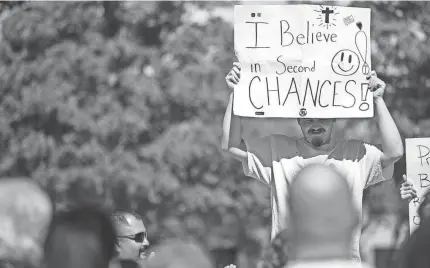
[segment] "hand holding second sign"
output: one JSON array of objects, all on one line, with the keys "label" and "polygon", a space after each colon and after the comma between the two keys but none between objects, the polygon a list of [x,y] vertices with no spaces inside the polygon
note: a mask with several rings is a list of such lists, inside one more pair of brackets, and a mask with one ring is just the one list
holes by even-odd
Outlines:
[{"label": "hand holding second sign", "polygon": [[233,64],[233,68],[231,70],[227,75],[225,78],[227,84],[230,89],[233,90],[235,85],[236,85],[239,83],[240,77],[240,69],[241,71],[240,65],[238,62],[234,62]]},{"label": "hand holding second sign", "polygon": [[405,181],[401,184],[400,193],[402,200],[406,200],[409,202],[415,198],[417,197],[417,192],[412,182],[409,181],[406,175],[403,175],[403,180]]},{"label": "hand holding second sign", "polygon": [[373,92],[374,100],[377,101],[378,99],[382,99],[382,97],[384,93],[386,85],[382,80],[378,78],[376,73],[375,71],[371,71],[371,73],[366,77],[369,82],[369,90]]}]

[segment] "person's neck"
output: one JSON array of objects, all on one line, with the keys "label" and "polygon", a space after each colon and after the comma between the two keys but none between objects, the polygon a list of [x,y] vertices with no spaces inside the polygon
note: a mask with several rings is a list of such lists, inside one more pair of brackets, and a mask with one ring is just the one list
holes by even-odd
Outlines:
[{"label": "person's neck", "polygon": [[318,147],[316,147],[310,143],[308,142],[303,138],[301,140],[302,148],[303,148],[301,153],[306,156],[311,156],[311,157],[329,153],[329,152],[333,150],[336,145],[336,141],[332,139],[331,139],[329,143],[324,144]]},{"label": "person's neck", "polygon": [[334,260],[348,260],[352,257],[349,249],[351,244],[345,243],[329,243],[331,244],[323,243],[320,244],[316,243],[315,244],[305,245],[298,245],[296,249],[295,256],[295,260],[300,261],[311,261]]}]

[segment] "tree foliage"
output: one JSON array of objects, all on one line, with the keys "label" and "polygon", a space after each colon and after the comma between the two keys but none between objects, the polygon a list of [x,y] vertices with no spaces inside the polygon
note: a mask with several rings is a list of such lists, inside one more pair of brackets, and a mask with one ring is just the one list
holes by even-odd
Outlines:
[{"label": "tree foliage", "polygon": [[[193,235],[211,246],[238,245],[243,248],[251,248],[261,228],[268,229],[270,218],[268,190],[257,182],[244,176],[240,165],[219,151],[221,123],[229,93],[223,78],[234,60],[232,23],[216,13],[232,17],[232,4],[227,2],[27,2],[11,9],[3,19],[0,52],[0,83],[2,91],[0,98],[0,177],[31,177],[48,189],[59,207],[79,202],[96,202],[110,209],[132,208],[144,216],[153,238]],[[372,63],[390,87],[386,100],[404,137],[425,136],[430,132],[428,96],[430,47],[427,39],[430,33],[427,2],[349,2],[351,6],[372,7]],[[373,131],[369,137],[368,123],[345,123],[345,135],[363,133],[365,140],[377,139]],[[399,165],[396,177],[405,170]]]}]

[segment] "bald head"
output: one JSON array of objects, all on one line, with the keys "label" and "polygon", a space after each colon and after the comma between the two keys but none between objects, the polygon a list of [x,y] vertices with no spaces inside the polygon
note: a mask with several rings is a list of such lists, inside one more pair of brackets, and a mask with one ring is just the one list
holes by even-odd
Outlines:
[{"label": "bald head", "polygon": [[117,235],[117,257],[121,259],[144,259],[148,258],[150,253],[149,248],[150,244],[147,238],[147,231],[141,217],[137,213],[117,211],[111,215],[111,219],[115,227]]},{"label": "bald head", "polygon": [[40,261],[42,257],[42,245],[52,218],[53,212],[53,206],[51,200],[46,192],[40,188],[38,184],[26,179],[1,179],[0,185],[0,258],[5,259],[31,263],[36,263]]},{"label": "bald head", "polygon": [[118,211],[111,214],[111,219],[114,225],[118,235],[128,235],[132,233],[134,233],[136,228],[144,229],[144,225],[142,219],[138,214],[131,212]]},{"label": "bald head", "polygon": [[346,179],[330,167],[322,165],[312,165],[305,168],[298,173],[291,186],[290,195],[291,220],[295,235],[297,235],[298,243],[310,243],[312,244],[327,241],[338,241],[347,243],[351,240],[352,232],[358,223],[358,215],[357,210],[353,203],[352,197],[352,193]]}]

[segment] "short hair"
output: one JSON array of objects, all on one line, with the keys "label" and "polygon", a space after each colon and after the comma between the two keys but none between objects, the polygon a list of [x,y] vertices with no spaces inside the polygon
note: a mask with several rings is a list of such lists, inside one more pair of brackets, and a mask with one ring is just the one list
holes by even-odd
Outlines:
[{"label": "short hair", "polygon": [[119,226],[130,226],[130,224],[128,220],[127,219],[128,216],[131,216],[135,218],[136,219],[142,220],[142,217],[138,214],[134,212],[120,211],[116,211],[110,214],[110,218],[114,225],[114,226],[118,227]]},{"label": "short hair", "polygon": [[54,218],[45,243],[45,257],[47,268],[56,267],[83,267],[94,267],[101,268],[108,267],[110,260],[114,257],[115,253],[116,233],[108,214],[95,207],[87,206],[57,213]]},{"label": "short hair", "polygon": [[43,245],[49,225],[52,219],[54,208],[52,201],[48,194],[36,182],[23,178],[0,179],[0,259],[5,260],[36,265],[42,260],[43,254]]},{"label": "short hair", "polygon": [[[299,124],[301,120],[304,119],[308,119],[310,118],[303,117],[300,117],[296,118],[296,119]],[[334,122],[336,122],[336,118],[314,118],[317,119],[330,119]]]}]

